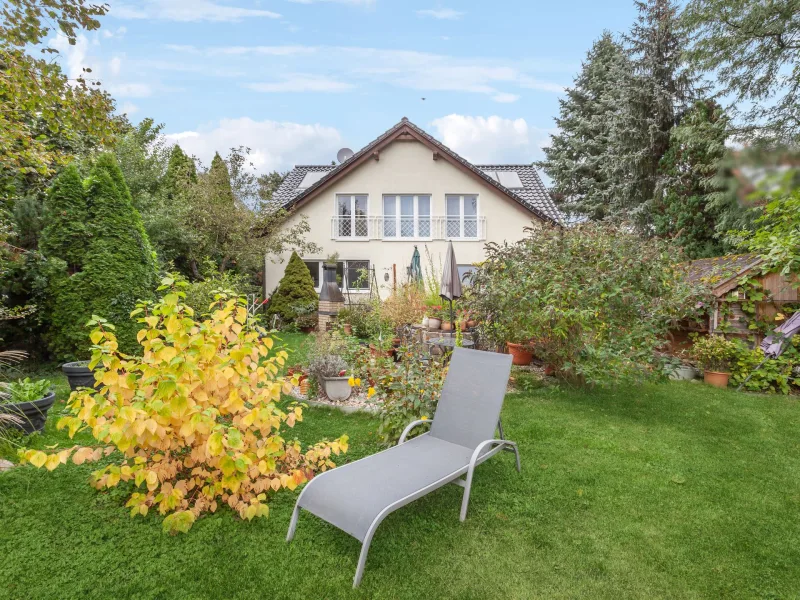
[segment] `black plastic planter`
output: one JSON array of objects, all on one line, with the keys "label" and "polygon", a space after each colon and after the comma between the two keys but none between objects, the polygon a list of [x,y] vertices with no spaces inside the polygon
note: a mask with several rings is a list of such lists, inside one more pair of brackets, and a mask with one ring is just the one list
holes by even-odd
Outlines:
[{"label": "black plastic planter", "polygon": [[22,421],[19,423],[12,423],[11,426],[24,432],[30,434],[44,429],[47,413],[55,400],[55,392],[52,391],[44,397],[36,401],[11,404],[0,404],[0,412],[16,416]]},{"label": "black plastic planter", "polygon": [[88,368],[88,361],[79,361],[67,363],[62,366],[62,371],[66,374],[71,390],[74,391],[80,387],[94,387],[95,381],[93,371]]}]

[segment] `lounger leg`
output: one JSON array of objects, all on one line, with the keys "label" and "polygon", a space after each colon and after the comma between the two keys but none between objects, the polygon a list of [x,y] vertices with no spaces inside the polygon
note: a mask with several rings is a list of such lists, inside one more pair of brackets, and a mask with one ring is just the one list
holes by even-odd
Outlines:
[{"label": "lounger leg", "polygon": [[362,544],[362,548],[360,554],[356,572],[353,581],[353,588],[358,587],[363,576],[368,553],[371,543],[372,536],[370,534]]},{"label": "lounger leg", "polygon": [[465,521],[466,517],[470,494],[474,470],[474,465],[471,465],[468,471],[466,481],[464,485],[464,491],[462,499],[462,504],[460,514],[460,521],[463,522]]},{"label": "lounger leg", "polygon": [[299,504],[296,503],[291,519],[286,541],[291,542],[295,534],[296,529],[300,510]]},{"label": "lounger leg", "polygon": [[515,444],[509,447],[513,448],[513,450],[515,454],[516,460],[516,468],[519,474],[520,471],[521,473],[521,467],[520,456],[518,448],[516,444]]}]

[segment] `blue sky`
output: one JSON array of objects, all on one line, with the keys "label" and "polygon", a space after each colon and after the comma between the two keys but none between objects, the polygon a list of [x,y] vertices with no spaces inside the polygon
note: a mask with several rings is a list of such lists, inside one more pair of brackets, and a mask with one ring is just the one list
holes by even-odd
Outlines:
[{"label": "blue sky", "polygon": [[73,75],[88,65],[134,122],[148,116],[165,124],[169,136],[207,163],[215,150],[223,152],[232,146],[245,145],[253,149],[253,162],[259,170],[288,169],[294,164],[329,162],[342,145],[357,149],[406,116],[474,162],[528,162],[542,157],[541,149],[553,127],[561,89],[570,83],[590,45],[604,30],[626,31],[636,15],[631,0],[554,2],[497,0],[492,2],[413,0],[110,0],[111,9],[98,32],[86,33],[73,48],[55,37],[49,43],[62,50],[64,67]]}]

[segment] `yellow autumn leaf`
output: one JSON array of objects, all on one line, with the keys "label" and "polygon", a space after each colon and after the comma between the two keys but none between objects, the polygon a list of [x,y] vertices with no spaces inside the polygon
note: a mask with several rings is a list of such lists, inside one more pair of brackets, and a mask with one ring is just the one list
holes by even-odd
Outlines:
[{"label": "yellow autumn leaf", "polygon": [[35,467],[40,468],[44,466],[46,462],[48,457],[44,452],[40,451],[33,451],[27,458],[29,462],[35,466]]},{"label": "yellow autumn leaf", "polygon": [[53,471],[60,463],[59,455],[53,454],[52,455],[48,455],[45,462],[45,466],[48,471]]}]

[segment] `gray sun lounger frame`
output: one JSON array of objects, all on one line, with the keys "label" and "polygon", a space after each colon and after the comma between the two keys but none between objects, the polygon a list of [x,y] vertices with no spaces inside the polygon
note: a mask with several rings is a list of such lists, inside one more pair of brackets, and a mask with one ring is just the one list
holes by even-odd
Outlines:
[{"label": "gray sun lounger frame", "polygon": [[[287,536],[287,543],[294,538],[301,507],[356,538],[363,544],[352,586],[357,588],[362,578],[371,541],[378,526],[392,512],[449,483],[464,487],[460,515],[462,523],[466,517],[475,467],[503,450],[515,453],[517,472],[521,469],[517,444],[504,438],[500,415],[511,365],[511,357],[507,355],[456,348],[453,353],[443,390],[433,420],[415,420],[404,429],[397,446],[317,475],[303,489],[294,508]],[[415,427],[430,424],[430,431],[407,441],[409,434]],[[499,431],[498,439],[494,437],[496,425]]]}]

